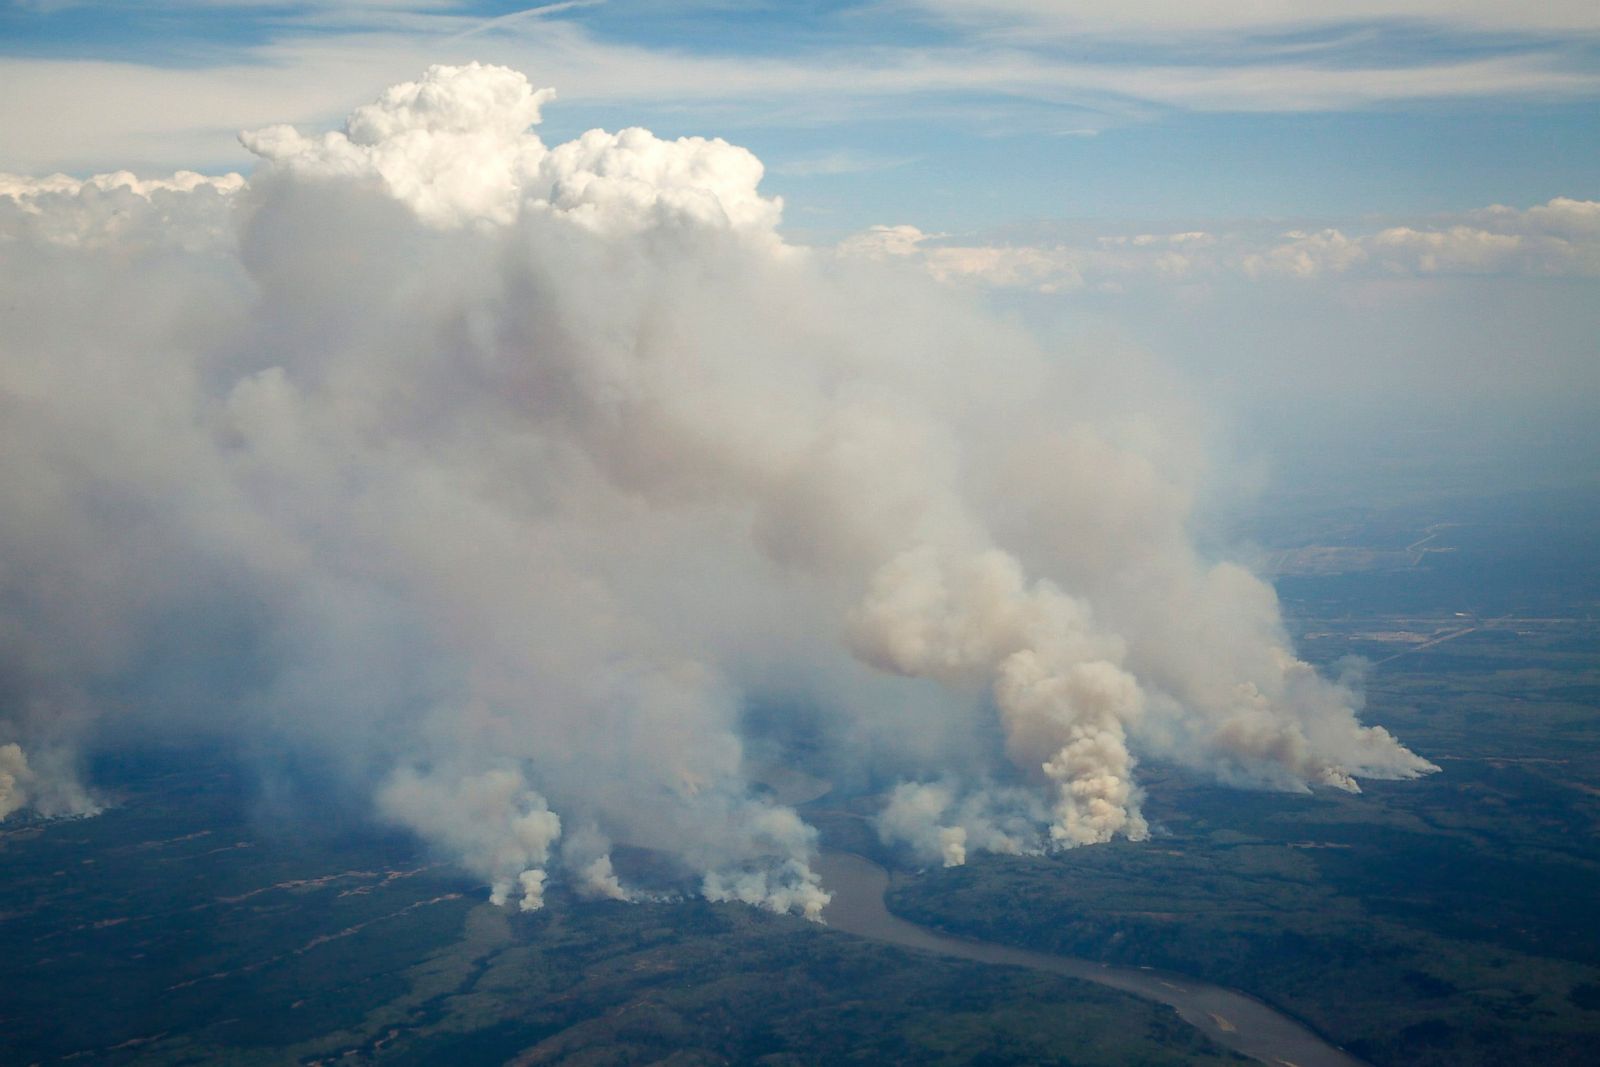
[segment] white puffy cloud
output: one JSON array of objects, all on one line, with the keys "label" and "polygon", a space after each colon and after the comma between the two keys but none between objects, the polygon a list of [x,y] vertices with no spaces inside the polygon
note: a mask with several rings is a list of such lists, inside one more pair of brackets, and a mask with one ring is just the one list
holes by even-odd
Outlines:
[{"label": "white puffy cloud", "polygon": [[1331,228],[1311,233],[1296,231],[1284,233],[1282,243],[1262,251],[1245,253],[1241,263],[1247,275],[1283,274],[1305,277],[1366,271],[1386,275],[1497,274],[1539,276],[1593,276],[1600,273],[1600,202],[1560,198],[1523,210],[1497,206],[1471,213],[1454,223],[1389,226],[1374,233],[1350,234]]},{"label": "white puffy cloud", "polygon": [[1026,288],[1046,292],[1082,287],[1083,279],[1080,269],[1090,258],[1081,251],[1061,246],[981,246],[938,243],[938,235],[927,235],[910,225],[878,226],[847,238],[838,245],[841,254],[883,260],[899,257],[914,259],[940,282],[968,281],[999,288]]},{"label": "white puffy cloud", "polygon": [[141,179],[124,170],[81,180],[60,174],[39,178],[0,173],[0,229],[14,240],[23,238],[67,246],[127,247],[141,245],[173,245],[195,251],[232,241],[229,200],[246,185],[238,173],[214,177],[183,170],[169,178]]},{"label": "white puffy cloud", "polygon": [[1466,214],[1457,221],[1428,221],[1356,233],[1332,226],[1313,230],[1109,234],[1076,241],[1039,244],[975,244],[946,235],[925,234],[911,226],[877,226],[843,240],[837,250],[844,256],[913,263],[941,281],[1049,292],[1237,279],[1313,279],[1344,276],[1519,275],[1535,277],[1600,276],[1600,202],[1557,198],[1524,210],[1497,206]]},{"label": "white puffy cloud", "polygon": [[1119,834],[1137,840],[1148,836],[1132,774],[1134,761],[1126,746],[1126,728],[1143,713],[1143,695],[1136,680],[1121,668],[1123,642],[1097,630],[1087,606],[1043,582],[1028,588],[1016,559],[994,549],[951,560],[926,545],[894,557],[873,575],[867,595],[853,616],[851,638],[857,653],[874,665],[910,676],[927,676],[953,684],[989,680],[1000,712],[1008,752],[1023,772],[1052,782],[1057,793],[1051,839],[1065,846],[1105,842]]},{"label": "white puffy cloud", "polygon": [[351,115],[344,130],[309,138],[284,125],[241,134],[244,147],[290,173],[310,178],[374,179],[426,221],[442,226],[475,221],[506,224],[527,207],[546,207],[596,228],[641,228],[665,219],[767,232],[779,222],[780,204],[756,192],[764,170],[753,154],[719,139],[685,138],[667,142],[638,127],[611,133],[595,129],[550,151],[531,131],[553,90],[534,90],[520,72],[474,63],[459,67],[432,66],[420,81],[397,85]]}]

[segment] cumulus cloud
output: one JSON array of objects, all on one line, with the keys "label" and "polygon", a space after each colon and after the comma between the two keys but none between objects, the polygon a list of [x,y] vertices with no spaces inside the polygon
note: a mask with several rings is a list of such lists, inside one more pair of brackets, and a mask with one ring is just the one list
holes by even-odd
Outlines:
[{"label": "cumulus cloud", "polygon": [[1525,210],[1496,206],[1469,214],[1463,221],[1441,226],[1391,226],[1369,234],[1347,234],[1334,227],[1315,232],[1290,231],[1282,235],[1281,243],[1261,251],[1245,253],[1240,263],[1246,275],[1286,275],[1304,278],[1359,273],[1387,276],[1472,275],[1574,276],[1589,277],[1600,275],[1600,202],[1558,198]]},{"label": "cumulus cloud", "polygon": [[893,226],[879,225],[844,239],[838,247],[841,254],[883,261],[901,257],[918,263],[941,282],[971,282],[995,288],[1023,288],[1046,292],[1077,289],[1084,285],[1082,269],[1090,259],[1082,251],[1064,246],[980,245],[942,242],[943,235],[925,234],[916,227],[902,224]]},{"label": "cumulus cloud", "polygon": [[[641,899],[612,864],[612,845],[655,851],[705,896],[818,917],[829,898],[812,867],[818,833],[748,779],[752,706],[779,721],[813,707],[823,771],[893,779],[881,832],[941,861],[1145,837],[1137,754],[1176,759],[1229,781],[1292,789],[1433,770],[1382,730],[1361,725],[1356,689],[1324,678],[1293,654],[1270,588],[1241,567],[1201,557],[1188,533],[1200,473],[1193,434],[1158,395],[1105,382],[1092,353],[1059,353],[914,273],[785,244],[755,156],[719,140],[597,131],[549,148],[529,129],[551,97],[511,70],[477,65],[432,68],[320,135],[277,126],[242,136],[264,162],[249,179],[10,179],[0,204],[0,280],[27,313],[1,319],[0,677],[6,805],[46,807],[35,755],[140,730],[302,746],[370,793],[374,815],[411,829],[486,880],[494,899],[534,910],[557,882],[594,897]],[[919,236],[888,233],[879,244],[920,248]]]},{"label": "cumulus cloud", "polygon": [[390,87],[377,102],[353,111],[343,130],[308,138],[287,125],[241,134],[241,143],[255,154],[290,172],[376,181],[426,221],[446,226],[475,220],[503,224],[516,218],[526,200],[551,207],[594,228],[639,228],[668,219],[756,231],[769,231],[778,221],[782,204],[755,191],[764,170],[752,153],[721,140],[690,137],[667,142],[638,127],[611,133],[595,129],[550,151],[528,129],[540,121],[540,108],[555,95],[553,90],[530,91],[525,78],[512,70],[473,63],[463,67],[435,66],[423,80]]},{"label": "cumulus cloud", "polygon": [[975,243],[945,234],[926,234],[911,225],[876,226],[842,240],[838,251],[846,256],[914,264],[942,282],[1046,292],[1119,289],[1160,284],[1247,280],[1488,275],[1547,277],[1600,276],[1600,202],[1559,198],[1524,210],[1497,205],[1450,220],[1390,226],[1365,232],[1336,228],[1210,232],[1194,230],[1160,233],[1108,234],[1068,241],[1032,244]]},{"label": "cumulus cloud", "polygon": [[231,239],[231,199],[246,183],[237,173],[214,178],[185,170],[169,178],[141,179],[129,172],[121,171],[81,180],[60,174],[38,179],[0,172],[0,224],[11,239],[66,246],[95,246],[125,250],[136,245],[168,245],[195,252]]}]

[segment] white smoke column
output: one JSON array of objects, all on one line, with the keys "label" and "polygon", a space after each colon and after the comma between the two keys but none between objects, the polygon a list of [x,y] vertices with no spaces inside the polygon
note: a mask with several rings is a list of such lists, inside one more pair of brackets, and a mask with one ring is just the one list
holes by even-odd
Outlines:
[{"label": "white smoke column", "polygon": [[632,895],[623,888],[615,872],[610,855],[603,855],[576,869],[583,892],[590,896],[621,901],[632,900]]},{"label": "white smoke column", "polygon": [[37,752],[33,761],[19,743],[0,743],[0,821],[20,810],[29,809],[41,816],[51,818],[95,815],[104,809],[79,780],[69,752],[56,748],[46,748]]},{"label": "white smoke column", "polygon": [[820,877],[799,861],[790,861],[779,868],[762,867],[736,871],[719,870],[707,873],[702,884],[702,894],[709,900],[719,902],[740,902],[763,907],[780,912],[795,911],[812,921],[821,921],[823,910],[832,896],[821,887]]},{"label": "white smoke column", "polygon": [[1121,641],[1094,631],[1087,607],[1044,581],[1028,587],[1015,560],[995,549],[952,564],[931,547],[904,553],[880,569],[853,620],[852,636],[857,653],[885,669],[957,684],[988,675],[1001,713],[1009,753],[1022,771],[1051,780],[1057,792],[1050,838],[1061,847],[1104,842],[1119,834],[1138,841],[1149,835],[1132,775],[1134,761],[1126,745],[1126,725],[1140,716],[1143,701],[1137,681],[1119,666],[1123,653]]},{"label": "white smoke column", "polygon": [[966,862],[971,849],[1009,855],[1037,854],[1044,851],[1046,837],[1038,829],[1050,821],[1050,813],[1032,790],[986,782],[965,791],[955,782],[903,782],[894,788],[875,822],[880,836],[886,843],[904,845],[921,860],[957,867]]},{"label": "white smoke column", "polygon": [[610,853],[611,843],[594,825],[585,825],[563,836],[561,848],[562,865],[575,875],[580,893],[591,898],[627,901],[634,899],[634,895],[623,887],[614,869]]},{"label": "white smoke column", "polygon": [[490,880],[492,903],[506,904],[515,890],[520,890],[519,909],[530,912],[543,906],[544,885],[551,849],[561,833],[560,819],[514,770],[502,769],[460,778],[447,778],[407,768],[398,771],[379,789],[379,806],[389,817],[453,851],[468,869]]},{"label": "white smoke column", "polygon": [[0,745],[0,820],[29,805],[32,798],[28,789],[33,783],[34,775],[20,746],[14,743]]},{"label": "white smoke column", "polygon": [[906,843],[919,857],[941,860],[945,867],[964,865],[967,858],[967,832],[960,825],[945,825],[941,822],[954,799],[952,787],[942,784],[902,783],[895,788],[877,819],[878,830],[885,841]]}]

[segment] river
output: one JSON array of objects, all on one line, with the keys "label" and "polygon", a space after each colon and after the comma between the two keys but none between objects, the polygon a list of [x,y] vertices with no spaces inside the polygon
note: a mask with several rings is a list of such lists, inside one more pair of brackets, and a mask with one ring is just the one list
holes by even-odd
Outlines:
[{"label": "river", "polygon": [[1367,1067],[1363,1062],[1327,1043],[1301,1024],[1249,996],[1175,974],[1141,968],[1111,966],[1077,958],[1034,952],[992,943],[947,936],[891,915],[883,900],[890,879],[885,869],[857,854],[825,850],[817,867],[826,888],[834,894],[823,915],[830,927],[850,934],[914,949],[991,964],[1019,966],[1091,981],[1173,1007],[1182,1019],[1201,1030],[1216,1043],[1263,1062],[1288,1067]]}]

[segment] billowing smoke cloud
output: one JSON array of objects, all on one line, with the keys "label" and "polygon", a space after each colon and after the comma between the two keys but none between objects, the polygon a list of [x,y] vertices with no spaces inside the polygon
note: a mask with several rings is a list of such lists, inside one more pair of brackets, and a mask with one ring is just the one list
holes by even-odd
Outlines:
[{"label": "billowing smoke cloud", "polygon": [[904,674],[937,678],[948,683],[991,679],[1010,755],[1020,768],[1035,771],[1053,784],[1057,795],[1051,839],[1064,846],[1104,842],[1120,833],[1136,841],[1149,835],[1132,779],[1133,759],[1126,746],[1126,726],[1139,718],[1144,703],[1137,681],[1121,667],[1122,642],[1093,630],[1087,606],[1043,582],[1028,589],[1016,560],[994,549],[959,559],[953,570],[928,546],[892,559],[874,575],[867,597],[855,615],[855,648],[869,663]]},{"label": "billowing smoke cloud", "polygon": [[46,817],[98,814],[100,808],[80,784],[65,753],[48,749],[37,752],[34,763],[16,742],[0,744],[0,820],[23,808],[29,808]]},{"label": "billowing smoke cloud", "polygon": [[491,879],[491,901],[503,904],[519,888],[522,910],[535,910],[542,906],[545,871],[553,844],[561,835],[561,820],[515,771],[502,769],[471,776],[451,776],[442,781],[405,767],[386,781],[377,798],[381,809],[399,821],[456,850],[465,865]]},{"label": "billowing smoke cloud", "polygon": [[964,865],[970,848],[1013,856],[1043,851],[1038,828],[1049,819],[1043,800],[1036,791],[986,783],[959,796],[960,786],[944,782],[904,782],[893,788],[878,819],[879,834],[888,842],[905,844],[917,856],[940,859],[945,867]]},{"label": "billowing smoke cloud", "polygon": [[638,899],[612,862],[612,842],[671,856],[705,896],[817,916],[828,898],[812,868],[816,831],[751,783],[745,709],[814,707],[836,769],[895,779],[880,829],[932,860],[959,864],[971,849],[1018,852],[1145,836],[1135,752],[1183,761],[1228,781],[1290,789],[1433,770],[1382,730],[1359,725],[1355,689],[1323,678],[1293,655],[1271,589],[1240,567],[1203,561],[1189,542],[1189,508],[1201,474],[1182,414],[1145,390],[1120,390],[1085,353],[1059,353],[923,279],[784,243],[754,155],[721,141],[596,131],[551,149],[529,131],[550,97],[509,69],[435,67],[319,136],[277,126],[241,138],[264,161],[252,177],[0,181],[0,279],[16,310],[0,320],[0,687],[0,809],[88,810],[66,760],[30,770],[24,756],[134,729],[285,742],[315,751],[371,794],[376,815],[414,830],[491,883],[494,899],[537,909],[552,878],[594,897]]}]

